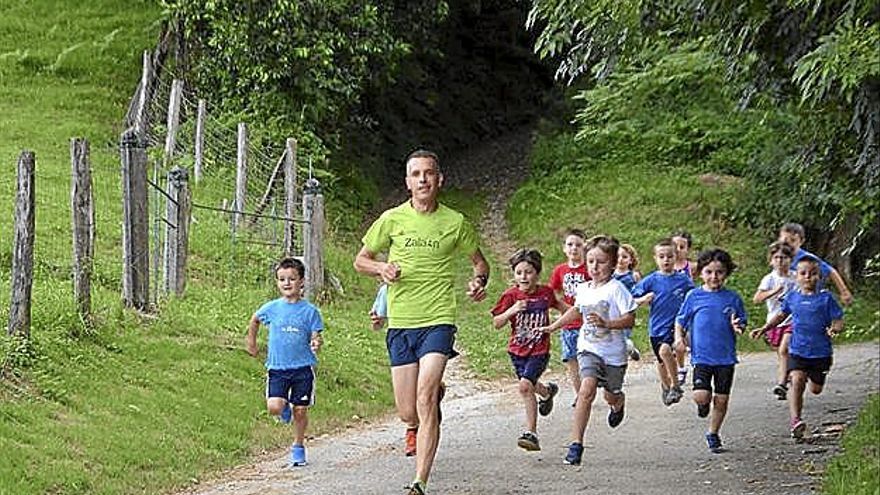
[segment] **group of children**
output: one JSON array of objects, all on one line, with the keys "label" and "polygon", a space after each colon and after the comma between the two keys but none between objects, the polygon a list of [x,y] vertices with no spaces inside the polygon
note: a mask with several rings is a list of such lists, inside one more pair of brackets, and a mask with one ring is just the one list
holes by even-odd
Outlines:
[{"label": "group of children", "polygon": [[[711,417],[705,439],[711,452],[723,450],[719,432],[725,416],[737,361],[735,340],[746,329],[747,317],[742,298],[724,285],[737,266],[722,248],[700,252],[694,265],[689,258],[691,236],[680,231],[652,246],[657,270],[642,278],[636,249],[609,236],[587,237],[582,230],[569,230],[562,245],[567,260],[554,268],[546,286],[540,283],[543,261],[539,251],[522,249],[509,258],[514,284],[504,291],[491,311],[495,329],[511,325],[507,349],[519,383],[518,390],[525,407],[525,426],[516,444],[527,451],[541,450],[537,434],[537,415],[549,416],[559,389],[556,383],[540,381],[550,359],[550,334],[560,330],[560,351],[575,394],[571,442],[564,462],[573,466],[581,463],[585,431],[599,387],[609,408],[607,423],[614,429],[624,420],[626,399],[623,387],[628,360],[639,360],[642,355],[630,339],[638,306],[649,306],[648,335],[655,358],[663,405],[670,406],[682,400],[688,368],[683,363],[689,348],[693,370],[693,396],[699,418]],[[831,337],[841,331],[843,312],[834,297],[823,288],[826,280],[832,281],[846,305],[853,297],[832,265],[801,248],[806,235],[800,224],[785,224],[769,250],[770,273],[763,278],[752,301],[768,305],[765,325],[750,332],[751,338],[763,337],[778,353],[777,383],[772,391],[780,400],[788,399],[791,437],[801,440],[807,427],[801,418],[806,384],[815,395],[821,392],[832,361]],[[289,464],[296,466],[307,464],[303,442],[308,421],[307,410],[314,402],[314,373],[323,327],[320,310],[301,297],[305,268],[297,259],[285,258],[276,266],[276,283],[280,297],[261,306],[250,319],[246,341],[248,353],[258,356],[256,337],[260,324],[269,326],[266,395],[268,412],[295,426]],[[371,313],[374,329],[381,327],[386,315],[385,289],[381,288]],[[408,438],[407,455],[415,451],[415,443]],[[551,308],[561,315],[550,322]],[[693,280],[696,275],[701,283],[697,288]]]},{"label": "group of children", "polygon": [[[583,437],[598,389],[602,387],[604,399],[609,406],[607,422],[613,429],[623,421],[626,401],[623,386],[628,360],[641,358],[630,337],[638,306],[649,306],[648,333],[657,364],[662,403],[668,407],[682,400],[688,368],[683,363],[689,349],[693,368],[692,395],[700,418],[710,417],[705,439],[711,452],[722,452],[720,429],[725,418],[736,365],[736,336],[746,331],[747,317],[742,298],[724,285],[736,266],[728,252],[718,248],[700,252],[693,265],[688,256],[692,238],[684,231],[657,242],[652,249],[657,270],[641,278],[636,249],[609,236],[586,237],[582,230],[570,230],[562,241],[566,262],[555,267],[546,286],[539,283],[543,260],[536,250],[520,250],[509,259],[515,282],[501,296],[491,312],[496,329],[511,324],[508,349],[525,406],[526,422],[517,445],[527,450],[540,450],[536,432],[537,414],[549,415],[559,386],[540,381],[550,358],[550,334],[560,330],[560,351],[576,396],[570,445],[564,463],[579,465],[583,454]],[[751,338],[765,337],[778,354],[777,384],[772,391],[779,399],[789,399],[791,437],[801,440],[807,427],[801,418],[806,383],[814,394],[821,393],[831,362],[831,338],[842,329],[842,311],[833,296],[822,288],[826,278],[835,284],[842,300],[848,304],[853,298],[839,274],[827,263],[800,248],[806,234],[800,224],[787,224],[780,230],[780,240],[769,246],[769,259],[772,270],[761,282],[753,301],[767,303],[768,313],[765,325],[750,332]],[[562,314],[550,323],[550,308]]]}]

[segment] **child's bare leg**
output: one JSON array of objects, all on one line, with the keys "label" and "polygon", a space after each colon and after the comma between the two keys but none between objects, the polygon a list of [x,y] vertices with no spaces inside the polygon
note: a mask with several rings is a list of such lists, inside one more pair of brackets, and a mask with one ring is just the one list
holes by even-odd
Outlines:
[{"label": "child's bare leg", "polygon": [[598,380],[594,377],[586,377],[581,382],[574,414],[572,432],[572,442],[583,443],[583,438],[586,427],[589,421],[592,404],[595,399]]},{"label": "child's bare leg", "polygon": [[294,428],[294,444],[300,445],[304,445],[305,432],[308,425],[308,406],[294,406],[293,410]]},{"label": "child's bare leg", "polygon": [[713,408],[710,423],[709,432],[717,434],[719,431],[727,412],[729,400],[729,395],[723,394],[716,394],[713,398]]},{"label": "child's bare leg", "polygon": [[787,368],[789,353],[789,346],[791,335],[786,333],[782,337],[779,347],[777,348],[778,364],[778,371],[777,375],[778,379],[777,383],[784,384],[788,381],[788,376]]},{"label": "child's bare leg", "polygon": [[821,393],[825,385],[821,384],[817,384],[817,383],[810,380],[808,380],[810,392],[814,395],[817,395]]},{"label": "child's bare leg", "polygon": [[625,393],[614,394],[607,391],[604,391],[604,398],[607,404],[615,411],[620,411],[625,404]]},{"label": "child's bare leg", "polygon": [[685,334],[684,338],[682,340],[680,345],[674,350],[677,368],[673,371],[676,372],[681,369],[685,368],[685,360],[687,353],[687,349],[689,341],[689,335]]},{"label": "child's bare leg", "polygon": [[789,410],[791,419],[800,418],[801,416],[803,404],[803,396],[806,384],[806,375],[804,371],[800,370],[793,370],[788,374],[791,381],[790,390],[788,397]]},{"label": "child's bare leg", "polygon": [[276,416],[280,416],[282,413],[285,407],[288,407],[288,403],[285,399],[278,397],[272,397],[267,399],[267,409],[270,414]]},{"label": "child's bare leg", "polygon": [[[527,378],[520,378],[518,390],[523,401],[525,408],[526,417],[525,420],[525,430],[529,432],[536,432],[537,412],[537,401],[535,396],[536,390],[536,386],[531,383]],[[542,386],[546,394],[546,388]]]},{"label": "child's bare leg", "polygon": [[706,406],[711,402],[712,398],[712,394],[710,391],[703,389],[695,389],[692,394],[694,402],[699,406]]},{"label": "child's bare leg", "polygon": [[672,385],[670,382],[666,368],[662,360],[658,360],[656,364],[657,372],[659,378],[661,383],[661,387],[665,390],[670,389]]},{"label": "child's bare leg", "polygon": [[572,358],[565,362],[566,367],[568,371],[569,376],[575,395],[577,395],[580,387],[581,381],[578,363],[576,358]]},{"label": "child's bare leg", "polygon": [[677,374],[678,369],[675,354],[670,345],[663,343],[660,348],[660,355],[665,373],[665,379],[661,375],[661,380],[666,388],[678,387]]}]

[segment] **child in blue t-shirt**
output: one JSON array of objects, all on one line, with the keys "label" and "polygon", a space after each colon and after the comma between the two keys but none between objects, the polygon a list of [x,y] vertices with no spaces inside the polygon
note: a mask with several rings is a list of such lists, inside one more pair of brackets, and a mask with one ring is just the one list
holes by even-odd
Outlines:
[{"label": "child in blue t-shirt", "polygon": [[654,246],[654,257],[658,270],[649,274],[632,289],[632,294],[639,305],[650,305],[648,328],[652,348],[657,360],[657,370],[661,385],[661,401],[667,406],[680,401],[683,396],[683,391],[677,377],[678,368],[674,348],[674,320],[686,295],[694,286],[690,276],[674,269],[675,255],[675,246],[671,239],[663,239]]},{"label": "child in blue t-shirt", "polygon": [[746,324],[747,318],[742,299],[737,293],[724,287],[726,280],[736,267],[728,253],[720,249],[713,249],[699,253],[696,270],[703,282],[702,286],[688,293],[675,320],[675,336],[677,345],[682,342],[686,328],[691,333],[691,360],[694,367],[693,376],[693,397],[699,417],[705,418],[713,407],[708,431],[705,436],[710,452],[717,453],[722,452],[722,444],[719,432],[727,411],[737,356],[735,347],[737,334],[741,334]]},{"label": "child in blue t-shirt", "polygon": [[853,296],[839,272],[831,265],[818,256],[803,249],[802,246],[806,239],[804,227],[800,224],[796,223],[786,223],[781,228],[779,234],[779,241],[784,242],[790,245],[794,248],[795,252],[791,262],[791,271],[795,273],[798,262],[805,257],[811,257],[816,260],[820,271],[820,276],[817,286],[817,290],[823,290],[826,281],[830,281],[834,285],[838,292],[841,302],[845,305],[851,304],[853,300]]},{"label": "child in blue t-shirt", "polygon": [[797,264],[796,275],[798,290],[785,297],[779,313],[762,327],[753,331],[752,336],[757,338],[792,315],[792,334],[789,348],[788,371],[791,383],[788,398],[790,417],[790,434],[797,441],[802,441],[807,426],[801,418],[804,391],[809,380],[812,394],[822,393],[828,371],[832,363],[832,345],[831,338],[841,332],[843,325],[843,311],[829,291],[817,289],[820,275],[820,260],[812,256],[806,256],[801,258]]},{"label": "child in blue t-shirt", "polygon": [[314,390],[316,355],[322,344],[323,321],[319,310],[301,297],[304,280],[305,268],[302,262],[293,258],[283,258],[276,267],[276,284],[281,297],[263,304],[250,319],[246,340],[247,352],[254,357],[258,356],[257,333],[261,324],[269,326],[266,363],[267,373],[266,395],[268,411],[286,423],[291,421],[291,405],[294,427],[294,439],[290,455],[290,466],[302,466],[307,464],[304,445],[305,431],[308,424],[307,408],[314,404]]},{"label": "child in blue t-shirt", "polygon": [[[630,292],[642,278],[641,274],[638,270],[639,260],[637,252],[631,244],[621,243],[619,249],[617,265],[612,277],[620,281]],[[624,330],[629,358],[634,361],[639,361],[641,356],[640,352],[632,340],[632,328]]]}]

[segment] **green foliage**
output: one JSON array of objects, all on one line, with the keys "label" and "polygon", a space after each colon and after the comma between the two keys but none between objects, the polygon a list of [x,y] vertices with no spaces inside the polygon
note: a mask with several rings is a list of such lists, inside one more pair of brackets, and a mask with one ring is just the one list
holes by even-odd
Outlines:
[{"label": "green foliage", "polygon": [[831,495],[877,495],[880,491],[880,395],[871,394],[859,415],[855,426],[846,432],[842,441],[843,452],[837,455],[828,465],[823,482],[823,493]]}]

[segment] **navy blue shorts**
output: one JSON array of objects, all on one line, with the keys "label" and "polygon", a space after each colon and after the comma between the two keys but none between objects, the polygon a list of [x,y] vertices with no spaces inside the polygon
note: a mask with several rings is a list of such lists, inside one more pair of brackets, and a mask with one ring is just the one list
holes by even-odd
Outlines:
[{"label": "navy blue shorts", "polygon": [[714,393],[720,395],[729,395],[732,387],[735,365],[707,365],[695,364],[693,374],[693,390],[705,390],[711,393],[714,385]]},{"label": "navy blue shorts", "polygon": [[295,406],[310,406],[314,404],[315,395],[314,391],[315,373],[312,366],[298,368],[277,370],[272,369],[268,370],[266,388],[266,398],[283,398]]},{"label": "navy blue shorts", "polygon": [[808,380],[819,385],[824,385],[826,381],[826,377],[833,361],[831,356],[820,358],[807,358],[794,354],[790,354],[787,363],[787,373],[795,370],[804,372]]},{"label": "navy blue shorts", "polygon": [[665,336],[657,337],[651,336],[650,340],[653,351],[658,361],[662,363],[662,359],[660,355],[660,348],[664,343],[669,345],[671,349],[672,348],[674,341],[673,337],[670,333]]},{"label": "navy blue shorts", "polygon": [[408,329],[389,328],[386,335],[386,343],[392,367],[416,363],[425,355],[429,353],[440,353],[452,358],[459,354],[453,349],[455,340],[456,326],[447,324]]},{"label": "navy blue shorts", "polygon": [[509,354],[518,379],[524,378],[530,381],[534,386],[546,369],[549,362],[550,357],[549,353],[547,354],[524,356],[518,356],[509,352]]}]

